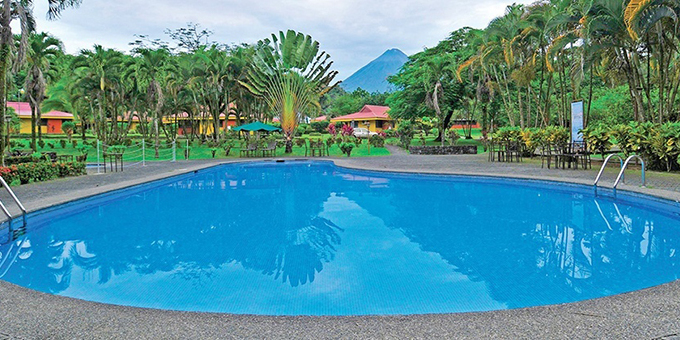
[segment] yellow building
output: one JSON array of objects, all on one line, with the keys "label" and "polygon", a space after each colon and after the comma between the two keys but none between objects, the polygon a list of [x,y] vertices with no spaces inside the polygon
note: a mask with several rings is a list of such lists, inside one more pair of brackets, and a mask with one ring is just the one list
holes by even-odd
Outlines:
[{"label": "yellow building", "polygon": [[331,122],[337,125],[348,124],[354,128],[366,128],[370,131],[377,132],[390,129],[395,127],[395,121],[388,116],[389,107],[385,106],[370,105],[366,105],[358,112],[343,116],[332,118]]},{"label": "yellow building", "polygon": [[[56,111],[51,111],[46,113],[42,113],[38,124],[42,134],[63,134],[62,125],[63,121],[73,121],[74,117],[71,113]],[[13,108],[20,120],[20,127],[19,131],[13,131],[14,133],[18,132],[24,134],[31,134],[31,118],[32,114],[30,104],[26,102],[7,102],[7,107]]]}]

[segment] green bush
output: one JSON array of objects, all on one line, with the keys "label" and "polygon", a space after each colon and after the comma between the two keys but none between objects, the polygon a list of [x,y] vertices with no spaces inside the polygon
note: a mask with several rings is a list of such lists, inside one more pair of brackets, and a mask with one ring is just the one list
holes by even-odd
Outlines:
[{"label": "green bush", "polygon": [[581,132],[585,141],[591,150],[596,150],[603,158],[605,153],[606,152],[611,149],[612,145],[611,140],[611,129],[603,126],[589,126],[589,127],[582,129]]},{"label": "green bush", "polygon": [[385,142],[385,138],[379,135],[372,135],[369,139],[370,146],[371,145],[375,147],[384,147]]},{"label": "green bush", "polygon": [[343,142],[339,144],[339,147],[342,153],[347,155],[349,158],[354,147],[355,149],[356,145],[356,144],[352,142]]},{"label": "green bush", "polygon": [[330,123],[329,121],[315,121],[311,123],[310,126],[313,130],[319,133],[321,133],[325,132],[328,127]]},{"label": "green bush", "polygon": [[63,140],[59,140],[59,143],[62,149],[65,149],[67,144],[67,141],[62,139]]},{"label": "green bush", "polygon": [[414,129],[413,124],[409,121],[404,121],[400,123],[400,124],[397,130],[398,135],[400,140],[400,147],[407,149],[409,147],[414,134]]},{"label": "green bush", "polygon": [[8,183],[17,183],[24,184],[45,181],[55,179],[61,177],[76,176],[86,174],[85,162],[54,163],[44,161],[42,162],[35,162],[15,164],[7,167],[0,167],[0,173]]}]

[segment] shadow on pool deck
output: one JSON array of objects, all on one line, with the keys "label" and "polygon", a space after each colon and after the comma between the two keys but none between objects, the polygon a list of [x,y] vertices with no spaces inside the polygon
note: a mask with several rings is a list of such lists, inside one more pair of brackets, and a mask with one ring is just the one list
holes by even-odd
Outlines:
[{"label": "shadow on pool deck", "polygon": [[[191,338],[445,338],[665,338],[680,335],[680,281],[640,291],[570,304],[478,313],[394,316],[320,317],[283,317],[176,312],[101,304],[40,293],[0,281],[0,338],[120,338],[131,339],[154,338],[182,339]],[[524,164],[487,163],[484,155],[468,156],[414,156],[394,151],[392,156],[373,158],[339,158],[333,160],[340,166],[382,170],[512,176],[568,181],[591,184],[596,170],[546,170],[533,160]],[[16,192],[30,211],[74,199],[203,168],[225,162],[205,160],[170,163],[151,163],[146,167],[130,168],[119,174],[91,175],[17,187]],[[680,197],[680,176],[652,172],[647,179],[655,189],[640,189],[630,185],[624,188],[676,199]],[[616,170],[607,171],[607,179],[611,183]],[[630,172],[630,183],[635,184],[635,173]]]}]

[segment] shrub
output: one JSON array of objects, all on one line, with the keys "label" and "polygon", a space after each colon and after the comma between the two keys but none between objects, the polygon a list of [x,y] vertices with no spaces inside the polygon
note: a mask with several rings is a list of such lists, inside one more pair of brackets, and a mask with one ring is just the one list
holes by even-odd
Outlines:
[{"label": "shrub", "polygon": [[451,129],[451,130],[448,131],[448,140],[450,144],[451,145],[455,145],[456,141],[460,138],[460,136],[456,130]]},{"label": "shrub", "polygon": [[78,142],[77,140],[73,140],[71,141],[72,145],[73,148],[77,148],[78,146]]},{"label": "shrub", "polygon": [[310,124],[311,128],[315,131],[319,133],[323,133],[328,127],[330,124],[330,122],[328,121],[315,121]]},{"label": "shrub", "polygon": [[39,140],[37,143],[38,145],[41,149],[45,148],[45,142],[43,140]]},{"label": "shrub", "polygon": [[582,135],[583,133],[583,138],[591,150],[596,150],[603,158],[606,151],[610,150],[612,145],[611,140],[611,136],[610,129],[602,126],[590,126],[581,130]]},{"label": "shrub", "polygon": [[344,136],[351,136],[354,134],[354,130],[351,126],[347,124],[343,124],[341,131],[341,135]]},{"label": "shrub", "polygon": [[7,167],[0,167],[0,175],[9,183],[17,183],[24,184],[49,180],[61,177],[84,175],[86,172],[85,162],[51,163],[53,162],[31,162],[25,163],[14,164]]},{"label": "shrub", "polygon": [[227,139],[222,143],[222,147],[225,151],[225,156],[229,156],[231,149],[235,147],[236,145],[236,140],[232,139]]},{"label": "shrub", "polygon": [[64,122],[63,122],[61,127],[62,131],[66,134],[69,140],[71,140],[73,133],[75,129],[75,124],[71,121],[66,121]]},{"label": "shrub", "polygon": [[65,149],[67,144],[67,141],[62,139],[63,140],[59,140],[59,143],[62,149]]},{"label": "shrub", "polygon": [[376,135],[372,135],[369,139],[370,146],[371,145],[375,147],[384,147],[385,141],[385,137],[378,134]]},{"label": "shrub", "polygon": [[304,138],[297,138],[294,140],[294,144],[299,147],[305,146],[306,144],[306,139]]},{"label": "shrub", "polygon": [[357,145],[352,142],[344,142],[340,143],[339,147],[342,153],[348,155],[346,156],[350,157],[351,152],[356,146]]},{"label": "shrub", "polygon": [[56,148],[55,147],[55,144],[50,142],[51,143],[47,143],[47,146],[52,149]]},{"label": "shrub", "polygon": [[398,126],[397,133],[399,137],[400,141],[400,146],[406,149],[409,147],[414,134],[413,126],[410,121],[404,121]]},{"label": "shrub", "polygon": [[334,138],[337,134],[336,125],[334,123],[330,123],[327,128],[328,131]]}]

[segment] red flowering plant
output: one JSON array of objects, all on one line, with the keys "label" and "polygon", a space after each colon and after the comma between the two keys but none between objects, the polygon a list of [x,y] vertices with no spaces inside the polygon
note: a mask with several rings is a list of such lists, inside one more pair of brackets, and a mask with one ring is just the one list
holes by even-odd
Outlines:
[{"label": "red flowering plant", "polygon": [[354,130],[350,125],[346,124],[345,123],[342,127],[341,135],[344,136],[353,136],[354,132]]},{"label": "red flowering plant", "polygon": [[330,123],[327,128],[328,131],[334,138],[337,134],[336,125],[334,123]]}]

